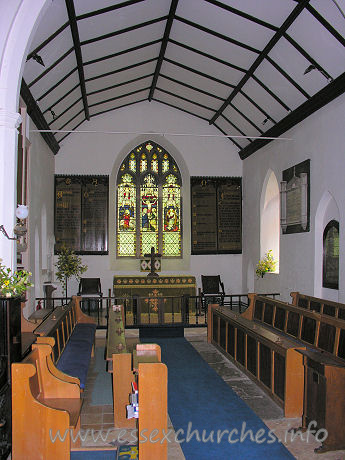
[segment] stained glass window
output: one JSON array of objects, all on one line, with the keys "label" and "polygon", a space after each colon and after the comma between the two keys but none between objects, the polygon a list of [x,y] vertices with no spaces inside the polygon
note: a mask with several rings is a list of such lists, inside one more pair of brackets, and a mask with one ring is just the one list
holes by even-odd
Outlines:
[{"label": "stained glass window", "polygon": [[151,252],[151,246],[165,257],[181,257],[182,252],[181,243],[182,222],[181,207],[182,203],[181,192],[181,176],[177,164],[167,151],[152,141],[148,141],[136,147],[127,155],[120,168],[117,180],[117,224],[116,228],[117,234],[117,257],[132,257],[139,258]]}]

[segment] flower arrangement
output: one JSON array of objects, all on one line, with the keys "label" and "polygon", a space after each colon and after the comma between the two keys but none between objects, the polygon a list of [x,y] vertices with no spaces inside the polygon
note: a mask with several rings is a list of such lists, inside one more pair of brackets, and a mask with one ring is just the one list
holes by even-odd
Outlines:
[{"label": "flower arrangement", "polygon": [[34,285],[28,280],[32,275],[32,273],[25,270],[16,271],[12,273],[10,269],[6,267],[1,263],[3,259],[0,259],[0,296],[8,298],[22,296],[26,290]]},{"label": "flower arrangement", "polygon": [[81,276],[88,268],[87,266],[82,264],[81,258],[75,254],[72,250],[68,248],[64,245],[61,249],[59,254],[57,263],[55,265],[58,270],[56,274],[57,279],[61,282],[66,298],[67,298],[67,285],[68,279],[74,276],[79,280]]},{"label": "flower arrangement", "polygon": [[260,260],[256,267],[256,275],[259,277],[263,277],[265,273],[269,272],[273,272],[276,270],[277,262],[274,258],[272,252],[272,250],[269,250],[266,254],[264,258]]}]

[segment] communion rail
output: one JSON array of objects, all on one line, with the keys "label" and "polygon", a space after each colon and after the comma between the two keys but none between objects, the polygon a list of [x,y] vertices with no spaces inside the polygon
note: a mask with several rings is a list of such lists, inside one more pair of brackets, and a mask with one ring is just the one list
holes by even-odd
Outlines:
[{"label": "communion rail", "polygon": [[[110,291],[108,297],[88,297],[81,300],[81,309],[89,315],[97,319],[97,327],[101,329],[107,327],[107,319],[109,307],[114,304],[123,304],[125,308],[125,327],[129,329],[157,325],[169,327],[176,325],[186,328],[193,327],[207,327],[207,314],[205,314],[205,307],[210,303],[219,303],[225,308],[240,314],[246,310],[249,304],[248,298],[248,294],[233,294],[225,295],[221,300],[218,296],[208,295],[204,297],[200,296],[191,296],[185,295],[179,296],[147,297],[133,296],[133,298],[112,296]],[[45,312],[48,314],[57,307],[65,304],[71,299],[64,297],[58,297],[44,298],[35,298],[35,305],[41,308],[35,311],[29,318],[35,321],[35,317],[40,320],[44,318]],[[279,293],[268,293],[266,294],[259,294],[274,298],[279,297]]]}]

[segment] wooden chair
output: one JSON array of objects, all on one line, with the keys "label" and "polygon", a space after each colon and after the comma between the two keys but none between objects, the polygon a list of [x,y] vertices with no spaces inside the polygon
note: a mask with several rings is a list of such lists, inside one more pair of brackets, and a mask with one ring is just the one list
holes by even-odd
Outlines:
[{"label": "wooden chair", "polygon": [[202,311],[206,312],[209,303],[215,304],[224,305],[224,298],[225,296],[224,285],[220,278],[220,275],[211,275],[213,276],[205,275],[201,275],[202,289],[201,294],[201,299]]},{"label": "wooden chair", "polygon": [[102,299],[103,295],[102,291],[100,278],[81,278],[79,284],[78,294],[77,295],[82,297],[82,306],[84,306],[83,310],[87,312],[90,316],[90,311],[97,311],[97,315],[99,318],[99,312],[101,308],[102,304]]}]

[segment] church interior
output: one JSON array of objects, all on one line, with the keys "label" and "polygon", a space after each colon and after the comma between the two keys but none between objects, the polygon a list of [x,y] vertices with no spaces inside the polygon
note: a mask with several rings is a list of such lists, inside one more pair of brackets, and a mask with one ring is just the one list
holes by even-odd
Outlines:
[{"label": "church interior", "polygon": [[[345,182],[342,170],[345,140],[345,0],[18,0],[1,3],[0,26],[0,331],[0,459],[114,459],[183,460],[237,458],[345,459],[345,395],[345,267],[345,236],[343,231]],[[73,440],[72,434],[89,429],[124,431],[126,440]],[[163,437],[140,443],[127,440],[134,429]],[[71,431],[65,440],[52,442],[51,429]],[[163,436],[170,431],[173,442]]]}]

